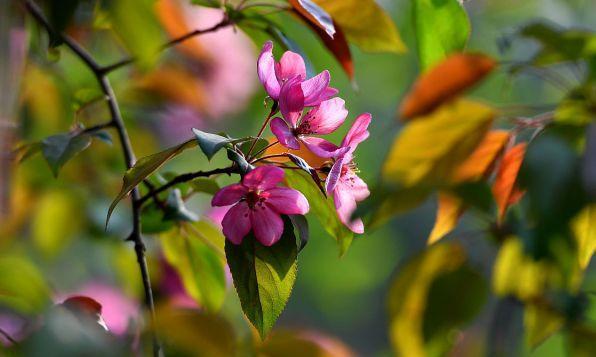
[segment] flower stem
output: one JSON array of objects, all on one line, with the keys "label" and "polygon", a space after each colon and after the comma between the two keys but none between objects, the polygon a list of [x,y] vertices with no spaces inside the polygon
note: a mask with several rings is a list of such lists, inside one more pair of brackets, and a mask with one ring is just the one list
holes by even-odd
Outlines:
[{"label": "flower stem", "polygon": [[250,157],[253,150],[258,140],[260,140],[265,129],[272,117],[277,113],[278,107],[278,102],[274,102],[268,115],[265,119],[256,137],[253,141],[249,150],[246,156]]}]

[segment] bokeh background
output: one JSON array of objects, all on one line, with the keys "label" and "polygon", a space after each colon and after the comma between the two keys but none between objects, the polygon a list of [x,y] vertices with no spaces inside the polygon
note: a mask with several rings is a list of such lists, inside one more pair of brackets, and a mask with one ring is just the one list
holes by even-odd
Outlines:
[{"label": "bokeh background", "polygon": [[[4,204],[0,232],[0,251],[16,253],[35,263],[49,283],[56,302],[73,293],[93,296],[104,305],[104,317],[112,331],[124,333],[129,319],[137,319],[143,296],[132,246],[122,241],[129,229],[128,202],[119,205],[106,232],[103,227],[108,205],[119,189],[124,168],[118,148],[98,141],[65,165],[57,180],[39,155],[17,165],[3,164],[0,172]],[[229,28],[193,39],[163,55],[156,67],[148,71],[122,69],[111,76],[137,154],[140,158],[192,137],[191,127],[213,132],[224,131],[235,137],[256,133],[268,111],[263,105],[265,94],[256,77],[256,57],[265,36],[253,40],[240,31]],[[359,356],[391,356],[387,327],[386,298],[390,282],[406,259],[424,248],[434,221],[436,207],[433,198],[420,207],[356,238],[348,254],[339,258],[336,244],[313,218],[310,243],[299,257],[299,274],[292,296],[277,326],[317,331],[341,340]],[[14,43],[30,43],[26,57],[7,59],[8,48],[2,47],[0,104],[6,143],[31,142],[69,129],[75,120],[90,125],[106,121],[110,115],[101,101],[84,105],[99,95],[93,75],[66,49],[47,50],[43,33],[28,20],[29,34],[2,32],[3,42],[11,35]],[[313,33],[288,14],[274,14],[288,36],[302,48],[315,72],[330,69],[333,87],[339,88],[350,112],[349,121],[364,111],[373,114],[370,139],[360,146],[356,159],[363,178],[374,187],[383,161],[400,126],[395,113],[401,99],[419,72],[417,61],[409,0],[378,1],[391,14],[409,50],[406,54],[366,54],[354,47],[355,81],[351,81]],[[566,27],[596,29],[596,3],[589,0],[472,0],[464,2],[473,26],[468,49],[486,52],[504,63],[529,58],[535,48],[533,43],[521,41],[502,46],[519,25],[538,19],[547,19]],[[470,95],[500,108],[532,114],[552,107],[561,99],[562,91],[557,86],[529,73],[513,76],[500,69]],[[90,2],[83,2],[70,32],[105,64],[122,56],[121,46],[105,28]],[[185,29],[205,28],[221,20],[220,11],[187,5],[184,0],[160,0],[158,13],[164,36],[182,34]],[[472,262],[489,276],[497,247],[484,238],[487,224],[467,214],[456,231],[447,238],[460,241],[469,250]],[[478,355],[483,351],[495,317],[495,302],[490,300],[466,334],[457,335],[456,355]],[[147,236],[150,264],[159,299],[178,298],[184,304],[186,297],[169,295],[165,280],[168,275],[152,235]],[[161,171],[186,172],[224,165],[222,156],[210,163],[195,150],[184,153]],[[230,285],[223,311],[241,333],[251,333],[241,314],[238,300]],[[556,356],[566,354],[562,338],[556,335],[536,350],[522,353],[535,356]],[[0,326],[18,336],[21,320],[19,316],[0,309]],[[209,208],[209,196],[198,195],[187,204],[197,215],[216,216]],[[0,24],[19,23],[20,11],[14,8],[10,12],[0,11]],[[593,264],[586,276],[586,290],[596,291],[596,272]],[[348,128],[342,128],[333,139],[339,141]],[[8,155],[7,146],[3,148],[3,157]]]}]

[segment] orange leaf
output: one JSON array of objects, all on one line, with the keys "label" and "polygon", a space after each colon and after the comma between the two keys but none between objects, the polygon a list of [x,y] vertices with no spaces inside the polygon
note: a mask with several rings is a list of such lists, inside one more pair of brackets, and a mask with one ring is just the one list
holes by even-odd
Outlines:
[{"label": "orange leaf", "polygon": [[493,59],[482,54],[462,54],[452,55],[419,77],[415,84],[402,103],[399,112],[402,120],[409,119],[430,113],[432,111],[443,103],[457,96],[484,78],[496,65]]},{"label": "orange leaf", "polygon": [[295,12],[298,16],[306,22],[322,41],[326,48],[331,52],[338,62],[339,62],[350,79],[353,79],[354,75],[354,68],[351,51],[343,31],[339,25],[333,20],[333,24],[335,28],[335,33],[332,39],[326,32],[317,25],[312,22],[306,17],[296,10]]},{"label": "orange leaf", "polygon": [[453,174],[452,182],[457,183],[469,181],[476,181],[488,175],[499,155],[502,151],[510,136],[508,132],[504,130],[493,130],[488,132],[484,139],[470,156],[456,168]]},{"label": "orange leaf", "polygon": [[441,239],[455,228],[459,219],[463,213],[465,208],[462,200],[451,194],[444,192],[439,192],[437,214],[434,227],[428,239],[428,243],[429,245],[434,243]]},{"label": "orange leaf", "polygon": [[508,151],[505,154],[498,170],[496,178],[492,188],[493,195],[498,207],[498,222],[502,221],[509,206],[519,201],[523,195],[523,192],[516,187],[517,177],[523,161],[526,150],[526,143],[521,143],[516,145]]},{"label": "orange leaf", "polygon": [[[273,146],[267,149],[264,155],[273,155],[286,153],[290,153],[300,157],[306,161],[311,167],[320,167],[325,163],[326,159],[320,158],[314,154],[309,150],[301,143],[300,145],[300,149],[298,150],[289,149],[279,144]],[[283,163],[290,162],[289,158],[283,157],[278,158],[271,158],[270,161]],[[275,137],[267,139],[271,143],[277,140]]]}]

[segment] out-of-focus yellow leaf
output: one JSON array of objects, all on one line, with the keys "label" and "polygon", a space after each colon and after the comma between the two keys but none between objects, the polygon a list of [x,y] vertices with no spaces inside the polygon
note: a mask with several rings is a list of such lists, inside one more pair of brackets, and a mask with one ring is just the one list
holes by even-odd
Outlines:
[{"label": "out-of-focus yellow leaf", "polygon": [[461,99],[454,102],[446,104],[431,114],[407,125],[397,138],[384,165],[383,174],[386,181],[402,185],[406,187],[421,184],[443,184],[449,181],[453,174],[453,170],[469,156],[483,139],[494,117],[494,111],[485,105],[467,100]]},{"label": "out-of-focus yellow leaf", "polygon": [[570,354],[575,357],[592,357],[596,355],[596,344],[593,342],[596,341],[596,330],[592,326],[586,325],[582,325],[578,324],[572,327],[569,340]]},{"label": "out-of-focus yellow leaf", "polygon": [[390,16],[377,4],[375,0],[313,0],[321,7],[330,14],[333,19],[343,30],[349,41],[360,47],[363,51],[374,52],[388,52],[401,53],[407,50],[401,39],[398,31]]},{"label": "out-of-focus yellow leaf", "polygon": [[591,258],[596,251],[596,205],[591,205],[584,208],[572,222],[572,226],[576,241],[577,247],[578,262],[582,269],[586,269],[588,266]]},{"label": "out-of-focus yellow leaf", "polygon": [[37,204],[32,223],[32,238],[37,248],[41,251],[43,255],[49,258],[56,256],[65,246],[69,244],[82,227],[84,218],[82,208],[79,202],[72,194],[64,190],[51,190],[44,193],[43,194]]},{"label": "out-of-focus yellow leaf", "polygon": [[536,347],[561,328],[564,322],[564,317],[552,310],[533,304],[527,304],[524,311],[524,325],[526,329],[526,334],[528,342],[531,348],[535,348]]},{"label": "out-of-focus yellow leaf", "polygon": [[24,314],[38,314],[51,304],[50,295],[50,290],[38,269],[28,261],[20,257],[7,255],[0,256],[0,306],[4,306]]},{"label": "out-of-focus yellow leaf", "polygon": [[180,276],[184,286],[189,295],[209,311],[216,311],[220,308],[225,296],[226,286],[223,258],[223,245],[224,239],[219,231],[206,222],[197,222],[191,226],[185,224],[178,229],[174,229],[167,233],[161,235],[161,241],[166,259],[176,270]]},{"label": "out-of-focus yellow leaf", "polygon": [[319,332],[311,331],[303,331],[283,330],[273,332],[258,349],[258,356],[267,357],[302,357],[306,356],[329,357],[351,357],[356,355],[342,342]]},{"label": "out-of-focus yellow leaf", "polygon": [[428,239],[428,244],[432,244],[436,242],[453,230],[456,226],[460,217],[463,213],[465,208],[463,202],[457,197],[451,194],[444,192],[440,192],[438,198],[438,203],[437,214],[434,226]]},{"label": "out-of-focus yellow leaf", "polygon": [[223,357],[235,356],[237,351],[236,344],[236,338],[232,327],[229,322],[217,315],[208,314],[195,310],[175,309],[163,306],[157,309],[158,330],[161,338],[166,346],[166,350],[173,355]]},{"label": "out-of-focus yellow leaf", "polygon": [[455,54],[447,58],[419,77],[403,101],[400,107],[400,116],[402,120],[409,119],[428,114],[442,104],[456,97],[480,81],[491,72],[495,66],[495,62],[489,57],[482,54],[474,54]]},{"label": "out-of-focus yellow leaf", "polygon": [[505,216],[508,207],[518,202],[524,194],[516,186],[517,179],[525,154],[527,145],[521,142],[506,152],[500,165],[492,189],[494,197],[498,207],[498,221],[501,222]]},{"label": "out-of-focus yellow leaf", "polygon": [[452,272],[462,266],[465,261],[465,253],[461,246],[449,244],[439,244],[429,248],[421,255],[412,261],[401,270],[400,274],[393,284],[389,294],[390,328],[390,337],[397,354],[403,356],[426,356],[423,332],[423,324],[428,292],[433,280],[442,274]]},{"label": "out-of-focus yellow leaf", "polygon": [[519,239],[511,237],[506,240],[500,249],[495,262],[493,270],[493,288],[495,293],[500,296],[513,295],[524,301],[537,297],[541,295],[548,281],[551,274],[551,268],[546,262],[540,261],[536,261],[524,254],[522,243]]}]

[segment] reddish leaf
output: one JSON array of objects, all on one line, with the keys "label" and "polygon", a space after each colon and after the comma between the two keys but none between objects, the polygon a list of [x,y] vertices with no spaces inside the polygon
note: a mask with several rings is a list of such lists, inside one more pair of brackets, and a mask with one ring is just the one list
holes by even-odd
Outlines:
[{"label": "reddish leaf", "polygon": [[437,214],[434,227],[428,239],[428,245],[433,244],[442,238],[454,229],[457,225],[459,219],[464,212],[465,207],[462,201],[457,197],[451,194],[443,192],[439,192],[438,201]]},{"label": "reddish leaf", "polygon": [[90,313],[101,314],[102,310],[102,305],[94,299],[86,296],[71,296],[62,302],[63,306],[69,309],[77,311],[84,311]]},{"label": "reddish leaf", "polygon": [[516,187],[517,177],[523,161],[526,150],[526,143],[520,143],[515,146],[505,153],[505,154],[498,170],[496,178],[492,188],[493,195],[498,207],[498,221],[501,222],[504,217],[508,207],[518,202],[524,194]]},{"label": "reddish leaf", "polygon": [[308,23],[315,26],[326,33],[328,37],[333,38],[336,32],[335,25],[332,18],[326,11],[310,0],[288,0],[293,9],[300,14],[302,18],[306,19]]},{"label": "reddish leaf", "polygon": [[492,167],[502,151],[510,136],[508,132],[503,130],[495,130],[488,132],[484,139],[470,156],[461,164],[455,169],[452,179],[453,183],[459,183],[467,181],[475,181],[487,176],[490,172]]},{"label": "reddish leaf", "polygon": [[482,54],[456,54],[449,57],[419,77],[415,84],[402,103],[399,112],[402,120],[409,119],[430,113],[432,111],[445,102],[456,97],[464,91],[483,79],[495,66],[495,62],[490,58]]},{"label": "reddish leaf", "polygon": [[327,48],[342,66],[350,79],[353,79],[354,73],[354,67],[351,52],[345,36],[341,28],[335,21],[333,23],[335,27],[335,34],[332,38],[327,35],[327,33],[318,26],[314,24],[306,17],[296,10],[295,13],[309,25],[322,41]]}]

